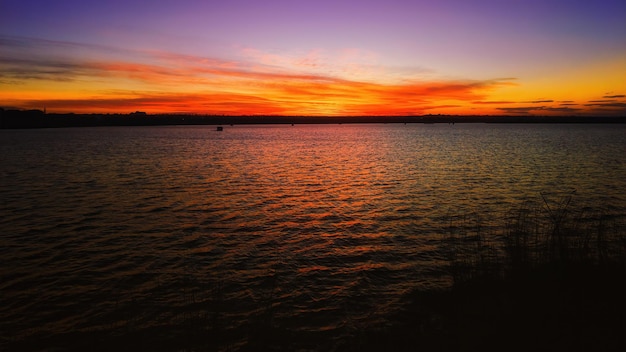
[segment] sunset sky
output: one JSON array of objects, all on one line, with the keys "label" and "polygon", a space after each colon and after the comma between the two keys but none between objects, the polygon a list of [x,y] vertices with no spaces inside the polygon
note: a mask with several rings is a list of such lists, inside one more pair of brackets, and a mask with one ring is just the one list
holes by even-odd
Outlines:
[{"label": "sunset sky", "polygon": [[138,110],[155,113],[310,115],[411,115],[434,114],[561,115],[626,115],[626,0],[444,0],[434,1],[412,0],[261,0],[197,1],[175,0],[40,0],[0,0],[0,108],[44,109],[50,112],[132,112]]}]

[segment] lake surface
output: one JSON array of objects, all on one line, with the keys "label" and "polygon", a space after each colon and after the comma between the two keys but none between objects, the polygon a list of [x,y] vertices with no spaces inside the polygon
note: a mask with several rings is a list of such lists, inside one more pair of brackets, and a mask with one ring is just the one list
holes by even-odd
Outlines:
[{"label": "lake surface", "polygon": [[53,341],[55,337],[95,334],[102,340],[126,334],[154,334],[174,338],[202,328],[218,337],[218,348],[235,350],[245,345],[256,327],[269,324],[308,342],[298,347],[324,350],[363,327],[382,324],[403,305],[406,295],[413,290],[448,287],[451,283],[442,242],[453,216],[479,213],[484,227],[498,234],[502,215],[528,201],[557,200],[575,190],[573,204],[622,220],[626,212],[626,125],[511,125],[484,124],[344,125],[296,125],[226,126],[221,133],[209,126],[80,128],[0,131],[0,332],[0,345],[32,340]]}]

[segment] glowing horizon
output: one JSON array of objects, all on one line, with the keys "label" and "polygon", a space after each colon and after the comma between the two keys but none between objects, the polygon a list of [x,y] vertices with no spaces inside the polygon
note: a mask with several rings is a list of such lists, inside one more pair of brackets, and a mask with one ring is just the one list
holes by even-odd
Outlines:
[{"label": "glowing horizon", "polygon": [[224,4],[162,2],[155,6],[141,1],[111,2],[109,7],[70,1],[57,6],[42,1],[8,1],[2,4],[0,43],[0,108],[41,109],[58,113],[126,113],[138,110],[153,113],[181,113],[229,115],[291,115],[324,116],[449,114],[454,115],[589,115],[608,116],[626,115],[626,29],[620,23],[626,16],[626,4],[610,0],[587,5],[576,1],[566,8],[550,1],[503,4],[493,1],[477,1],[477,10],[460,1],[448,0],[438,3],[398,1],[332,2],[302,3],[271,1],[262,8],[254,2],[239,0]]}]

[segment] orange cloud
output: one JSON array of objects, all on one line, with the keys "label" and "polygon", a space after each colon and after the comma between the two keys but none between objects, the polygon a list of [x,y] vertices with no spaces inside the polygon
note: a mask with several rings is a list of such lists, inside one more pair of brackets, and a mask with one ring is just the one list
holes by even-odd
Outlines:
[{"label": "orange cloud", "polygon": [[[313,51],[299,58],[290,58],[267,54],[249,49],[248,57],[257,61],[237,61],[161,52],[123,52],[113,58],[95,60],[96,54],[84,58],[56,55],[52,60],[43,52],[32,51],[26,60],[19,53],[20,43],[13,45],[11,41],[3,41],[10,47],[7,55],[0,57],[0,105],[27,109],[44,107],[53,112],[126,112],[140,110],[152,113],[189,113],[247,115],[416,115],[427,113],[485,114],[519,114],[624,113],[624,95],[618,93],[604,94],[599,98],[611,101],[589,101],[565,107],[562,100],[542,99],[516,101],[509,98],[499,99],[492,94],[495,90],[520,85],[512,78],[485,80],[403,80],[395,82],[377,82],[324,73],[331,67],[323,60],[324,52]],[[338,70],[345,73],[353,69],[362,70],[377,59],[373,53],[350,49],[340,53],[346,64]],[[38,44],[34,39],[31,48]]]},{"label": "orange cloud", "polygon": [[[430,82],[394,86],[369,83],[314,78],[298,76],[294,77],[279,75],[280,79],[271,80],[267,82],[256,82],[257,75],[253,73],[252,78],[246,77],[257,85],[243,89],[234,83],[231,92],[211,92],[205,93],[173,92],[119,92],[113,96],[88,97],[79,99],[53,99],[24,101],[23,105],[34,106],[45,106],[51,111],[102,112],[124,112],[138,110],[153,112],[178,112],[224,114],[338,115],[411,115],[422,114],[442,99],[464,101],[469,101],[479,98],[485,94],[482,90],[497,86],[499,82],[482,83],[470,82],[456,82],[452,83]],[[106,66],[112,71],[124,69],[125,74],[136,74],[136,66],[121,66],[117,65]],[[146,78],[143,73],[137,73],[138,77]]]},{"label": "orange cloud", "polygon": [[[153,112],[180,112],[222,114],[346,115],[410,115],[421,114],[440,104],[442,100],[464,104],[485,98],[490,90],[507,83],[507,80],[478,81],[436,81],[389,84],[346,79],[313,72],[301,72],[279,67],[284,61],[281,57],[255,53],[260,58],[258,62],[240,62],[160,52],[142,52],[123,60],[119,59],[102,61],[88,60],[81,62],[73,58],[49,60],[44,56],[35,56],[27,61],[17,57],[3,58],[4,76],[20,82],[35,82],[35,90],[41,93],[47,89],[66,93],[66,98],[61,92],[52,98],[49,94],[41,94],[41,99],[19,99],[12,93],[10,105],[28,108],[46,106],[49,111],[70,112],[123,112],[138,110]],[[371,54],[349,49],[342,55],[353,61]],[[299,66],[315,65],[317,53],[310,53],[306,56],[311,60]]]}]

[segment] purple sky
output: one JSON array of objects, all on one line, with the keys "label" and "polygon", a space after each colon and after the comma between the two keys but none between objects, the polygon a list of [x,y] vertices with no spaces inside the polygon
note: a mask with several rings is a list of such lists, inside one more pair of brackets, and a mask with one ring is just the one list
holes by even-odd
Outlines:
[{"label": "purple sky", "polygon": [[[399,0],[363,1],[234,0],[230,1],[140,1],[136,0],[74,1],[1,0],[0,5],[0,38],[4,43],[29,42],[31,47],[25,51],[12,44],[8,54],[0,54],[0,64],[15,66],[16,57],[30,55],[44,58],[48,53],[60,60],[76,61],[96,57],[152,64],[159,60],[145,53],[165,53],[237,63],[249,70],[270,71],[317,75],[360,82],[402,84],[406,82],[451,80],[455,81],[508,79],[518,87],[495,92],[491,100],[512,100],[518,93],[519,99],[567,99],[572,92],[563,90],[573,84],[586,92],[573,92],[571,99],[595,99],[608,94],[619,95],[626,93],[626,83],[616,82],[614,77],[621,75],[626,80],[626,0],[572,1],[547,0],[505,1],[403,1]],[[75,51],[63,58],[64,46],[73,46]],[[60,42],[57,49],[42,43]],[[0,85],[0,94],[10,89]]]}]

